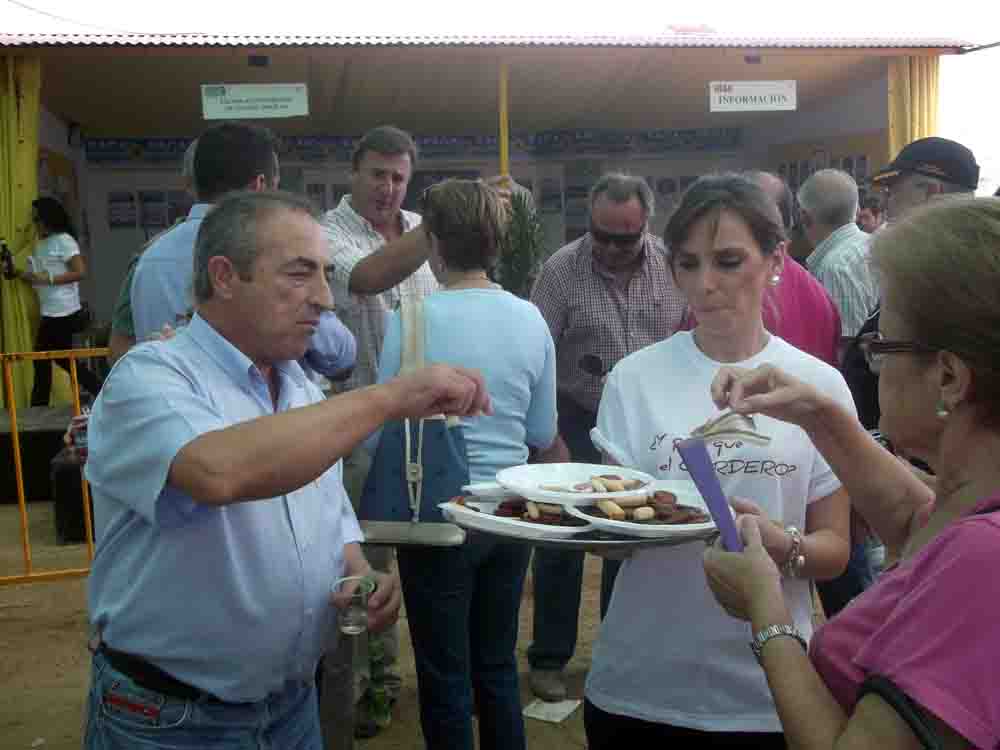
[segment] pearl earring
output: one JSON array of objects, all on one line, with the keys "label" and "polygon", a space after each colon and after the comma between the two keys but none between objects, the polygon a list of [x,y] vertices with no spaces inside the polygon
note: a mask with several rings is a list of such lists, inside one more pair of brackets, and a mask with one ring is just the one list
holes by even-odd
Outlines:
[{"label": "pearl earring", "polygon": [[950,415],[950,411],[942,400],[938,402],[936,409],[936,416],[940,419],[945,419]]},{"label": "pearl earring", "polygon": [[781,278],[779,274],[774,274],[770,279],[770,284],[773,286],[777,286],[780,281],[780,277]]}]

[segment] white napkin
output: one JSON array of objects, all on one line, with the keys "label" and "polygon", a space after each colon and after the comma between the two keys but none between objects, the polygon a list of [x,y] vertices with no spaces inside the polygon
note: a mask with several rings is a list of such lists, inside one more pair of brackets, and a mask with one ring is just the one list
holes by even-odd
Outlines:
[{"label": "white napkin", "polygon": [[565,700],[557,702],[548,702],[537,699],[522,710],[525,717],[552,723],[561,723],[567,718],[581,705],[582,701],[578,699]]}]

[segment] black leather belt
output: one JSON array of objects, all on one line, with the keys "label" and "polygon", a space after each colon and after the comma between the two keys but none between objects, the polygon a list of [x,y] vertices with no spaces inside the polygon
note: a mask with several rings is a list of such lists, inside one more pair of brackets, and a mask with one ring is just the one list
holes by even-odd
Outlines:
[{"label": "black leather belt", "polygon": [[193,701],[203,700],[218,703],[222,701],[208,693],[173,677],[164,671],[140,657],[113,649],[102,643],[96,652],[102,654],[113,668],[144,688],[178,700]]}]

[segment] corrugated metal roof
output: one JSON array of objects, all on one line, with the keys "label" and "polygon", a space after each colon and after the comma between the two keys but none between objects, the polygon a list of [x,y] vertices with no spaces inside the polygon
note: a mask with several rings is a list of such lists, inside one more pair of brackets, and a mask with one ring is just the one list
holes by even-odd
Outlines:
[{"label": "corrugated metal roof", "polygon": [[293,47],[316,46],[339,47],[362,46],[471,46],[612,47],[741,48],[843,48],[851,49],[900,48],[955,49],[973,45],[967,39],[908,36],[886,37],[820,37],[800,36],[788,37],[736,36],[711,33],[681,33],[654,35],[523,35],[353,35],[238,34],[231,35],[189,34],[22,33],[18,32],[0,32],[0,46],[13,47],[55,46],[208,47]]}]

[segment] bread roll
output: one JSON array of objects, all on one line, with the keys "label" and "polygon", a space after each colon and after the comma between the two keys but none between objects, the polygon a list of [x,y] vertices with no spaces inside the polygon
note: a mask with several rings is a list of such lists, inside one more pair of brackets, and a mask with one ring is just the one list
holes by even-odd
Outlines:
[{"label": "bread roll", "polygon": [[597,500],[597,506],[610,520],[622,521],[626,520],[626,515],[624,510],[617,504],[613,501],[605,499]]},{"label": "bread roll", "polygon": [[635,508],[632,514],[633,521],[644,521],[653,519],[655,516],[655,510],[651,507],[645,505],[640,507]]},{"label": "bread roll", "polygon": [[649,499],[641,495],[637,495],[632,497],[616,498],[615,497],[614,502],[623,508],[633,508],[649,504]]},{"label": "bread roll", "polygon": [[605,484],[605,480],[603,480],[599,477],[593,476],[590,480],[594,492],[608,492],[609,490]]}]

